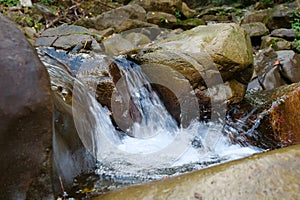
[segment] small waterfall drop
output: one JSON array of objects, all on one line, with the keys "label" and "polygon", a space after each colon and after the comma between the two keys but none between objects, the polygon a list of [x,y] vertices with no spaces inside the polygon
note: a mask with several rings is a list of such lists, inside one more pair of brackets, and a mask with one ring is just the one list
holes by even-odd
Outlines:
[{"label": "small waterfall drop", "polygon": [[[54,67],[48,59],[42,59],[50,74],[52,81],[58,81],[57,76],[60,76],[60,81],[67,79],[73,79],[73,94],[72,105],[75,124],[79,135],[84,145],[99,161],[99,165],[96,172],[99,176],[98,187],[104,187],[105,180],[110,180],[109,185],[117,187],[121,184],[130,184],[152,180],[160,179],[166,176],[176,175],[190,171],[199,169],[224,162],[244,157],[260,151],[261,150],[250,146],[246,147],[231,144],[228,138],[222,134],[223,125],[216,122],[203,123],[196,120],[192,121],[188,127],[184,128],[177,125],[177,123],[168,112],[156,93],[152,89],[150,83],[138,65],[121,57],[116,57],[112,62],[116,63],[123,76],[115,83],[116,89],[112,99],[116,102],[122,102],[126,109],[122,110],[124,115],[129,114],[125,112],[133,112],[128,115],[132,117],[132,126],[126,128],[119,127],[122,131],[116,129],[111,119],[111,112],[105,107],[98,103],[93,93],[83,83],[80,79],[89,77],[79,77],[75,78],[70,75],[60,74],[61,68]],[[108,65],[106,56],[98,56],[84,59],[80,64],[80,70],[89,70],[89,63],[96,63],[99,65]],[[86,63],[88,68],[83,67],[82,63]],[[112,102],[112,112],[114,106],[114,102]],[[114,120],[118,123],[118,118]],[[208,134],[211,136],[207,139]],[[46,57],[45,53],[42,57]],[[59,64],[55,61],[55,65]],[[123,120],[121,116],[119,120]],[[134,110],[128,110],[130,108]]]}]

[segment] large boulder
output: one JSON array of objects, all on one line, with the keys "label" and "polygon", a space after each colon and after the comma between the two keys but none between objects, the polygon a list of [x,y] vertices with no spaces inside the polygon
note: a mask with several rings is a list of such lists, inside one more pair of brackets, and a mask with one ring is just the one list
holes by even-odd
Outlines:
[{"label": "large boulder", "polygon": [[0,53],[2,58],[0,65],[0,88],[1,92],[0,103],[0,157],[1,161],[0,170],[1,174],[0,187],[0,199],[53,199],[51,174],[52,176],[52,135],[53,105],[49,79],[49,75],[30,44],[20,30],[10,21],[0,14],[0,26],[2,27],[0,33]]},{"label": "large boulder", "polygon": [[[233,24],[214,24],[216,25],[200,26],[184,32],[176,36],[168,38],[151,46],[150,48],[139,51],[135,51],[128,53],[132,55],[132,59],[141,64],[142,68],[146,64],[160,64],[165,65],[183,75],[190,83],[193,89],[205,90],[206,88],[211,86],[210,83],[215,74],[221,74],[223,81],[230,81],[234,80],[239,82],[242,84],[247,84],[251,77],[252,73],[253,64],[252,49],[249,37],[244,30],[237,25]],[[236,87],[230,88],[227,97],[236,103],[242,99],[239,99],[232,100],[232,94],[238,91],[245,91],[245,88],[238,87],[238,90],[234,91]],[[229,85],[238,85],[236,84],[226,84]],[[244,96],[242,94],[237,96]]]},{"label": "large boulder", "polygon": [[121,190],[108,193],[94,198],[94,200],[117,200],[122,199],[139,200],[154,199],[158,200],[173,199],[183,200],[188,199],[265,199],[285,199],[287,196],[292,199],[300,199],[299,188],[300,182],[299,178],[300,174],[299,166],[300,158],[300,145],[290,147],[272,151],[256,155],[246,158],[230,162],[191,173],[146,184],[126,188]]}]

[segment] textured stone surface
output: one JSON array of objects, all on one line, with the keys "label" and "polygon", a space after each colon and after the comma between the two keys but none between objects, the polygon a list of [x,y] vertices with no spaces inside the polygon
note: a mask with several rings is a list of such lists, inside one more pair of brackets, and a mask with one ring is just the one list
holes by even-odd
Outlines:
[{"label": "textured stone surface", "polygon": [[[146,12],[141,6],[137,5],[125,5],[127,6],[120,7],[104,13],[95,18],[95,28],[98,30],[103,30],[107,28],[112,27],[118,32],[119,31],[125,31],[120,29],[119,25],[120,26],[125,22],[131,19],[132,20],[141,21],[145,22],[146,20]],[[127,28],[130,29],[131,27]]]},{"label": "textured stone surface", "polygon": [[163,0],[159,1],[155,0],[135,0],[130,3],[132,3],[137,4],[141,6],[147,11],[157,11],[164,12],[168,13],[175,14],[176,11],[181,11],[182,9],[182,0]]},{"label": "textured stone surface", "polygon": [[0,100],[0,158],[1,162],[0,169],[1,176],[0,183],[0,199],[40,199],[53,198],[51,177],[52,171],[52,159],[51,155],[52,149],[52,129],[53,105],[50,87],[49,75],[37,56],[34,50],[21,32],[16,26],[1,15],[0,16],[0,26],[2,27],[0,33],[0,53],[1,57],[0,70],[0,89],[1,93]]},{"label": "textured stone surface", "polygon": [[257,36],[261,36],[265,35],[269,33],[269,31],[265,25],[263,23],[259,22],[253,22],[255,23],[242,24],[242,26],[247,32],[250,36],[250,37]]},{"label": "textured stone surface", "polygon": [[[236,74],[240,72],[239,77],[245,77],[242,72],[249,74],[251,74],[253,61],[252,58],[252,48],[250,43],[250,39],[243,29],[234,24],[220,24],[216,25],[200,26],[184,32],[180,34],[153,45],[153,49],[142,51],[135,55],[133,59],[142,64],[147,63],[155,63],[169,66],[174,69],[188,79],[193,88],[204,86],[206,82],[212,74],[211,65],[215,65],[221,74],[224,81],[225,80],[234,79]],[[249,67],[250,71],[245,70]],[[201,76],[205,74],[206,78]],[[247,84],[249,80],[245,80]]]}]

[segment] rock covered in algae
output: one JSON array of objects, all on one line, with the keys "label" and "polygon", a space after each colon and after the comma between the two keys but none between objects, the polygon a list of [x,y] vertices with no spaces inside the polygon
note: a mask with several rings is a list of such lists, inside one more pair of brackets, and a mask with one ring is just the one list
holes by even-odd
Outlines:
[{"label": "rock covered in algae", "polygon": [[258,199],[299,199],[300,195],[299,191],[300,187],[300,145],[296,145],[265,153],[254,155],[250,157],[230,162],[213,167],[183,175],[159,181],[127,188],[122,190],[111,192],[95,198],[93,200],[120,200],[124,199],[133,200],[144,200],[153,199],[157,200],[174,199],[180,200],[181,199]]}]

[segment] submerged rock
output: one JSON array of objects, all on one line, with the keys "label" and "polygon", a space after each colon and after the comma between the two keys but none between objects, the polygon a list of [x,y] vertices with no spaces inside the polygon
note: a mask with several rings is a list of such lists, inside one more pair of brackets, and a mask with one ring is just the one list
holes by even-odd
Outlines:
[{"label": "submerged rock", "polygon": [[158,199],[156,200],[175,199],[181,200],[190,199],[260,199],[264,198],[269,199],[285,199],[287,196],[292,199],[296,199],[300,198],[299,190],[300,182],[300,170],[299,166],[300,158],[300,145],[289,147],[260,154],[205,169],[187,174],[142,185],[135,186],[112,192],[93,198],[95,200],[118,200],[122,199],[135,200]]},{"label": "submerged rock", "polygon": [[25,38],[23,34],[15,25],[0,14],[0,26],[2,27],[0,33],[0,52],[1,56],[0,71],[0,88],[1,92],[0,103],[0,158],[1,162],[0,169],[1,174],[0,185],[0,199],[53,199],[52,182],[52,136],[53,126],[52,122],[53,116],[53,106],[49,75],[30,44]]}]

